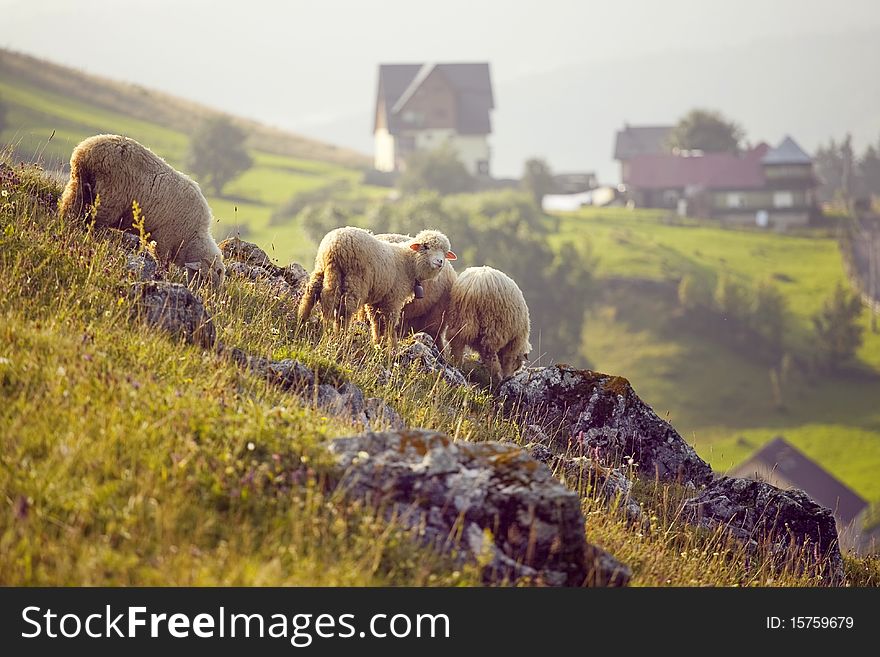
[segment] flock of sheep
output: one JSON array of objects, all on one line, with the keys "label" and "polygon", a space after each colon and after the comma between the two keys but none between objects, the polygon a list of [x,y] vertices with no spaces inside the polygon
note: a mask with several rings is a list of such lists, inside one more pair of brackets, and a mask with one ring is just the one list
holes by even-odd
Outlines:
[{"label": "flock of sheep", "polygon": [[[428,332],[457,365],[461,365],[466,347],[476,350],[495,384],[519,370],[530,351],[528,307],[520,289],[510,277],[492,267],[470,267],[457,275],[450,262],[456,259],[448,238],[437,230],[423,230],[414,237],[396,234],[376,235],[359,227],[343,227],[330,231],[320,243],[314,267],[299,306],[299,321],[308,319],[315,304],[319,303],[325,323],[343,331],[355,317],[370,321],[374,342],[395,344],[399,330]],[[62,195],[60,215],[71,218],[91,217],[97,226],[131,230],[133,219],[133,201],[137,201],[143,212],[144,229],[150,233],[159,257],[186,269],[191,281],[221,285],[226,274],[221,253],[211,235],[212,213],[196,182],[169,166],[164,160],[134,140],[118,135],[98,135],[82,141],[72,152],[70,178]]]}]

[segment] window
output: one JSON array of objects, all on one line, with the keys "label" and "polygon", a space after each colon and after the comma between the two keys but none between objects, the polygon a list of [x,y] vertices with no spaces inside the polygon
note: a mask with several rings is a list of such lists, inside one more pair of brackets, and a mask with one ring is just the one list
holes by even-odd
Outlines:
[{"label": "window", "polygon": [[726,204],[727,208],[742,208],[745,204],[745,200],[743,194],[735,192],[727,193],[726,198]]},{"label": "window", "polygon": [[791,208],[794,204],[794,199],[792,191],[777,191],[773,193],[773,206],[776,208]]},{"label": "window", "polygon": [[480,175],[489,175],[489,164],[488,160],[478,160],[476,163],[477,173]]}]

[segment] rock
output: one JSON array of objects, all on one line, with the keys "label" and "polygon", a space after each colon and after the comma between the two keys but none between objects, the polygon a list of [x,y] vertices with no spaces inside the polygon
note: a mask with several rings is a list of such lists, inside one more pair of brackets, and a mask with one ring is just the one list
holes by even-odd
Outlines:
[{"label": "rock", "polygon": [[308,279],[308,273],[300,264],[292,263],[284,267],[280,267],[273,263],[267,254],[255,244],[244,241],[237,237],[232,237],[223,241],[218,245],[226,263],[228,272],[255,280],[264,279],[269,280],[280,278],[280,282],[273,282],[279,297],[282,293],[293,297],[297,296],[299,289]]},{"label": "rock", "polygon": [[382,399],[378,398],[366,398],[364,403],[365,429],[369,431],[381,428],[387,428],[393,430],[402,430],[406,428],[406,424],[402,417]]},{"label": "rock", "polygon": [[449,384],[455,386],[467,385],[467,381],[465,377],[459,370],[445,362],[439,350],[431,336],[425,333],[415,333],[410,341],[402,345],[396,356],[397,360],[401,366],[407,367],[413,364],[420,371],[425,373],[438,374]]},{"label": "rock", "polygon": [[571,490],[599,493],[610,511],[621,510],[631,523],[639,525],[647,525],[647,519],[640,504],[632,498],[632,482],[620,469],[601,466],[585,456],[571,458],[557,455],[544,445],[539,443],[528,443],[525,448],[533,458],[547,465]]},{"label": "rock", "polygon": [[158,280],[160,278],[158,274],[158,264],[151,254],[145,252],[138,254],[131,253],[126,255],[125,269],[135,275],[139,280],[144,281]]},{"label": "rock", "polygon": [[103,230],[111,231],[115,235],[119,235],[121,245],[124,250],[134,253],[140,252],[141,248],[140,236],[129,232],[121,231],[115,228],[108,227]]},{"label": "rock", "polygon": [[186,342],[208,348],[213,348],[216,341],[216,332],[212,319],[205,309],[201,299],[185,286],[180,284],[158,281],[133,283],[128,296],[133,302],[131,314],[151,326],[183,338]]},{"label": "rock", "polygon": [[780,489],[767,483],[748,479],[721,477],[692,498],[685,501],[681,512],[685,519],[712,530],[722,525],[736,538],[743,541],[751,548],[769,548],[770,556],[779,568],[794,562],[815,570],[827,584],[843,583],[844,574],[835,521],[831,511],[819,505],[801,491]]},{"label": "rock", "polygon": [[279,387],[284,390],[301,396],[310,404],[314,402],[323,412],[344,418],[362,426],[367,430],[378,428],[404,429],[406,425],[402,418],[389,406],[382,399],[365,397],[361,389],[351,382],[347,382],[337,388],[327,384],[320,384],[314,389],[315,376],[311,369],[300,361],[289,359],[277,361],[251,355],[238,348],[227,349],[222,346],[219,350],[243,368],[251,371],[271,384]]},{"label": "rock", "polygon": [[237,261],[252,266],[262,267],[267,270],[272,270],[279,269],[262,249],[255,244],[241,240],[239,237],[232,237],[222,241],[218,246],[225,261]]},{"label": "rock", "polygon": [[523,580],[555,586],[626,585],[632,572],[599,547],[587,544],[579,496],[563,487],[548,468],[511,444],[453,442],[443,434],[422,430],[365,434],[334,440],[329,448],[336,456],[339,469],[339,488],[347,495],[397,513],[396,520],[415,530],[427,544],[438,549],[452,549],[456,556],[482,564],[486,582],[497,583]]},{"label": "rock", "polygon": [[281,276],[294,290],[299,291],[307,281],[309,277],[308,271],[301,265],[297,263],[291,263],[281,269]]},{"label": "rock", "polygon": [[524,426],[535,425],[551,438],[549,447],[558,454],[567,454],[573,449],[579,454],[588,455],[604,465],[614,466],[632,462],[638,473],[648,478],[658,477],[664,481],[677,481],[698,486],[708,483],[713,477],[711,469],[667,422],[663,420],[637,396],[626,379],[562,365],[520,370],[500,386],[499,395],[509,416],[517,418]]},{"label": "rock", "polygon": [[230,358],[241,366],[253,372],[271,384],[290,392],[301,393],[311,388],[314,381],[313,371],[304,364],[294,359],[285,359],[277,361],[250,355],[238,348],[229,349]]}]

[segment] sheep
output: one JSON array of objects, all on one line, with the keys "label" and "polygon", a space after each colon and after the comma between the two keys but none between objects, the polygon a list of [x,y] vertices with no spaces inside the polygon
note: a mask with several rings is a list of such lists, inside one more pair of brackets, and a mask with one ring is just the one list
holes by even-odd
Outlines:
[{"label": "sheep", "polygon": [[531,350],[529,342],[530,325],[528,308],[520,288],[508,275],[490,267],[469,267],[459,274],[451,289],[449,307],[445,315],[442,329],[446,331],[447,349],[454,365],[461,366],[465,347],[475,349],[488,370],[492,383],[496,385],[519,369]]},{"label": "sheep", "polygon": [[316,302],[320,299],[323,317],[338,330],[346,328],[352,317],[361,307],[365,305],[372,330],[373,341],[378,344],[385,338],[396,345],[397,331],[403,308],[414,296],[421,282],[435,278],[445,265],[445,260],[456,260],[456,255],[451,251],[448,238],[438,231],[425,230],[406,242],[394,243],[379,240],[369,231],[354,227],[343,227],[331,231],[321,240],[315,260],[315,267],[304,292],[299,309],[299,318],[301,322],[308,318]]},{"label": "sheep", "polygon": [[[438,344],[441,338],[440,330],[445,312],[448,306],[451,287],[457,276],[452,264],[446,261],[439,274],[432,279],[423,281],[423,297],[413,299],[404,306],[401,322],[404,331],[428,333]],[[378,240],[394,243],[402,243],[411,240],[411,236],[394,233],[387,233],[374,235]]]},{"label": "sheep", "polygon": [[116,135],[96,135],[85,140],[75,147],[70,162],[70,178],[63,192],[59,207],[60,214],[65,217],[80,218],[93,211],[96,226],[131,230],[133,221],[133,202],[137,201],[144,216],[144,228],[155,242],[158,256],[185,268],[190,279],[206,279],[217,285],[222,283],[225,273],[222,255],[210,232],[213,219],[211,211],[197,183],[184,174],[174,169],[146,147],[127,137]]}]

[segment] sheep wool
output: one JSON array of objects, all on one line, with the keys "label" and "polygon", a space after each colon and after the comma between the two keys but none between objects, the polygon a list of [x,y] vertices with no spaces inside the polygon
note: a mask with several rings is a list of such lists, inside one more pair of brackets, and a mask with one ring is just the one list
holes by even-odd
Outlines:
[{"label": "sheep wool", "polygon": [[528,308],[521,290],[511,278],[499,270],[485,266],[467,268],[459,274],[451,289],[449,306],[444,323],[446,338],[453,362],[457,365],[461,365],[466,347],[474,349],[488,370],[494,384],[511,375],[520,368],[531,349],[529,342],[530,324]]},{"label": "sheep wool", "polygon": [[[440,341],[443,318],[448,307],[452,284],[457,279],[457,274],[451,263],[446,261],[437,276],[432,279],[423,281],[424,298],[415,298],[407,303],[404,307],[401,322],[401,326],[404,332],[424,332],[430,334],[436,343]],[[412,236],[393,233],[375,235],[378,240],[394,243],[403,243],[411,240]]]},{"label": "sheep wool", "polygon": [[402,311],[406,303],[413,299],[416,285],[435,278],[444,267],[446,259],[454,260],[457,256],[451,251],[448,238],[438,231],[426,230],[405,242],[395,243],[379,240],[371,232],[355,227],[343,227],[329,232],[320,243],[313,271],[299,307],[299,317],[302,322],[311,314],[314,304],[320,300],[322,313],[326,323],[332,323],[338,329],[346,328],[354,314],[364,305],[372,328],[373,339],[377,344],[386,338],[395,344]]},{"label": "sheep wool", "polygon": [[156,245],[157,256],[187,269],[188,275],[207,279],[218,285],[223,281],[225,270],[221,252],[211,235],[212,213],[197,183],[184,174],[174,169],[148,148],[129,138],[117,135],[97,135],[82,141],[73,151],[70,164],[71,174],[62,196],[59,209],[63,217],[82,218],[98,201],[94,216],[95,225],[131,231],[133,219],[132,203],[137,200],[144,218],[144,227]]}]

